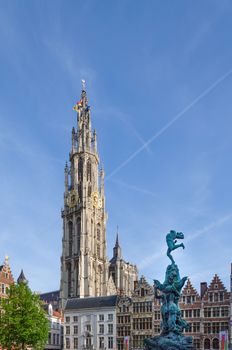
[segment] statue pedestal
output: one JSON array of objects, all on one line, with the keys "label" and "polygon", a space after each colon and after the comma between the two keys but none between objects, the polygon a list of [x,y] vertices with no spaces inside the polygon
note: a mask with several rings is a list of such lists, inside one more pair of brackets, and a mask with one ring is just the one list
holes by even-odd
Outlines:
[{"label": "statue pedestal", "polygon": [[193,344],[192,341],[192,337],[187,337],[181,334],[177,334],[173,332],[169,332],[168,334],[156,336],[152,338],[149,338],[145,339],[144,343],[145,345],[145,349],[150,350],[194,350]]}]

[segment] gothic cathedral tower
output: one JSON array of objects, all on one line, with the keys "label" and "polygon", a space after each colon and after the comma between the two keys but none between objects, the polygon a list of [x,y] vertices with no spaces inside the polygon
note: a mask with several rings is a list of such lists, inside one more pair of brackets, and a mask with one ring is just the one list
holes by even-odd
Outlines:
[{"label": "gothic cathedral tower", "polygon": [[78,125],[77,130],[72,129],[72,147],[69,156],[69,166],[66,162],[65,171],[64,210],[62,210],[63,228],[62,253],[61,262],[61,295],[62,308],[67,297],[83,297],[107,295],[107,288],[109,264],[106,254],[106,223],[107,215],[105,211],[104,180],[104,171],[99,169],[99,158],[97,150],[97,137],[95,129],[92,134],[91,125],[90,106],[89,108],[84,84],[80,100],[73,108],[77,113],[77,121]]}]

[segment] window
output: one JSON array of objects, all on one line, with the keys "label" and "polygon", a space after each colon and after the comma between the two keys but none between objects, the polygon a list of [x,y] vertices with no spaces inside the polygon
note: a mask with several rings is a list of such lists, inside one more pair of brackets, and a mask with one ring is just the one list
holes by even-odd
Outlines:
[{"label": "window", "polygon": [[66,335],[70,335],[70,326],[66,326]]},{"label": "window", "polygon": [[104,321],[104,314],[100,314],[99,317],[99,321]]},{"label": "window", "polygon": [[155,309],[154,316],[155,320],[160,320],[160,311],[156,310]]},{"label": "window", "polygon": [[99,337],[99,348],[102,349],[104,348],[104,337]]},{"label": "window", "polygon": [[101,245],[97,244],[97,256],[99,259],[100,255],[100,246]]},{"label": "window", "polygon": [[195,338],[193,341],[194,347],[196,349],[200,349],[200,339]]},{"label": "window", "polygon": [[57,345],[61,345],[59,343],[59,334],[57,334]]},{"label": "window", "polygon": [[113,314],[108,314],[108,321],[113,321]]},{"label": "window", "polygon": [[66,338],[66,348],[69,349],[70,349],[70,339],[68,338]]},{"label": "window", "polygon": [[199,318],[200,316],[200,309],[194,309],[193,312],[193,317],[195,318]]},{"label": "window", "polygon": [[211,334],[211,324],[209,321],[208,323],[204,323],[204,334]]},{"label": "window", "polygon": [[213,322],[212,325],[212,333],[215,334],[219,333],[220,329],[220,323],[218,322]]},{"label": "window", "polygon": [[80,157],[78,167],[78,175],[79,181],[82,181],[83,177],[83,161]]},{"label": "window", "polygon": [[69,240],[69,255],[72,255],[72,251],[73,239],[73,223],[70,221],[68,224]]},{"label": "window", "polygon": [[213,341],[213,349],[217,349],[215,350],[219,349],[219,340],[216,338],[214,338]]},{"label": "window", "polygon": [[215,293],[214,296],[214,301],[217,302],[218,302],[218,293]]},{"label": "window", "polygon": [[160,333],[160,325],[159,324],[155,324],[154,327],[154,332],[155,334]]},{"label": "window", "polygon": [[228,322],[221,322],[220,325],[220,330],[222,331],[229,330],[229,326]]},{"label": "window", "polygon": [[[71,263],[68,263],[67,267],[68,275],[68,295],[70,298],[71,294]],[[68,322],[70,321],[70,317],[69,316],[69,320]]]},{"label": "window", "polygon": [[204,308],[204,317],[208,317],[206,318],[211,317],[211,308]]},{"label": "window", "polygon": [[87,163],[87,181],[91,181],[91,163],[89,160]]},{"label": "window", "polygon": [[91,332],[91,325],[89,324],[87,325],[86,326],[86,330],[89,332]]},{"label": "window", "polygon": [[76,337],[74,337],[74,349],[77,349],[78,347],[78,338]]},{"label": "window", "polygon": [[81,219],[79,218],[77,218],[77,249],[79,252],[80,248],[80,244],[81,228]]},{"label": "window", "polygon": [[87,347],[91,347],[92,344],[91,337],[88,336],[86,339],[86,345]]},{"label": "window", "polygon": [[109,334],[113,334],[113,324],[108,324],[108,332]]},{"label": "window", "polygon": [[192,323],[192,332],[195,333],[199,333],[200,331],[200,323],[199,322],[196,322]]},{"label": "window", "polygon": [[51,333],[49,331],[48,338],[48,344],[51,344]]},{"label": "window", "polygon": [[73,322],[78,322],[78,316],[74,316],[73,318]]},{"label": "window", "polygon": [[221,292],[219,294],[219,300],[222,301],[224,300],[224,294],[225,293]]},{"label": "window", "polygon": [[53,345],[57,344],[56,343],[56,334],[53,334]]},{"label": "window", "polygon": [[204,341],[204,349],[210,349],[210,339],[206,338]]},{"label": "window", "polygon": [[99,332],[100,334],[104,334],[104,324],[100,324],[99,327]]},{"label": "window", "polygon": [[215,307],[214,309],[213,307],[213,317],[219,317],[220,315],[220,308],[219,307]]},{"label": "window", "polygon": [[98,224],[97,227],[97,240],[101,241],[100,240],[101,236],[100,224]]},{"label": "window", "polygon": [[211,293],[209,293],[209,302],[213,302],[213,294]]},{"label": "window", "polygon": [[113,349],[113,337],[108,337],[108,347],[109,349]]},{"label": "window", "polygon": [[2,294],[5,294],[5,284],[2,284],[1,287]]},{"label": "window", "polygon": [[74,333],[75,335],[78,334],[78,326],[76,325],[74,325]]}]

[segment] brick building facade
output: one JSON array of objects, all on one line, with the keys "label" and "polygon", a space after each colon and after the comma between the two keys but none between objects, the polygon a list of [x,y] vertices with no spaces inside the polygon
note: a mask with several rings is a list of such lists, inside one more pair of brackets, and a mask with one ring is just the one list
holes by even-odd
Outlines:
[{"label": "brick building facade", "polygon": [[[232,301],[231,294],[224,286],[218,275],[215,275],[209,285],[205,282],[201,283],[199,294],[189,279],[182,292],[180,303],[180,308],[182,313],[182,317],[190,324],[190,330],[184,333],[193,337],[195,348],[205,350],[219,350],[219,335],[220,331],[228,331],[229,342],[231,343],[232,317]],[[143,349],[143,342],[145,338],[160,334],[160,324],[161,320],[160,309],[160,300],[155,298],[153,289],[142,276],[135,288],[134,292],[130,298],[125,297],[119,298],[117,310],[117,340],[118,350],[122,350],[125,337],[129,337],[129,347],[132,349]],[[231,274],[231,286],[232,284],[232,272]]]},{"label": "brick building facade", "polygon": [[8,257],[6,255],[4,263],[1,265],[0,266],[0,299],[2,298],[6,298],[7,296],[7,290],[11,284],[15,283],[14,282],[13,276],[10,268],[9,261]]}]

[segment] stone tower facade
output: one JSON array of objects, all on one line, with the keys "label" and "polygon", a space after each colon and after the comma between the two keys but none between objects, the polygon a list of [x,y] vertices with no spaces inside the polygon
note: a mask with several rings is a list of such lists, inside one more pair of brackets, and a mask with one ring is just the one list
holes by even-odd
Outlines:
[{"label": "stone tower facade", "polygon": [[110,287],[112,284],[108,277],[109,264],[106,254],[106,225],[107,215],[105,211],[104,180],[104,171],[99,169],[99,156],[97,150],[97,138],[96,131],[91,131],[91,123],[90,108],[88,104],[85,88],[83,87],[81,99],[73,108],[77,113],[77,130],[72,128],[72,147],[69,156],[69,166],[66,162],[64,173],[65,173],[64,209],[62,210],[63,228],[62,253],[61,262],[61,295],[62,304],[69,297],[79,297],[100,296],[110,294]]}]

